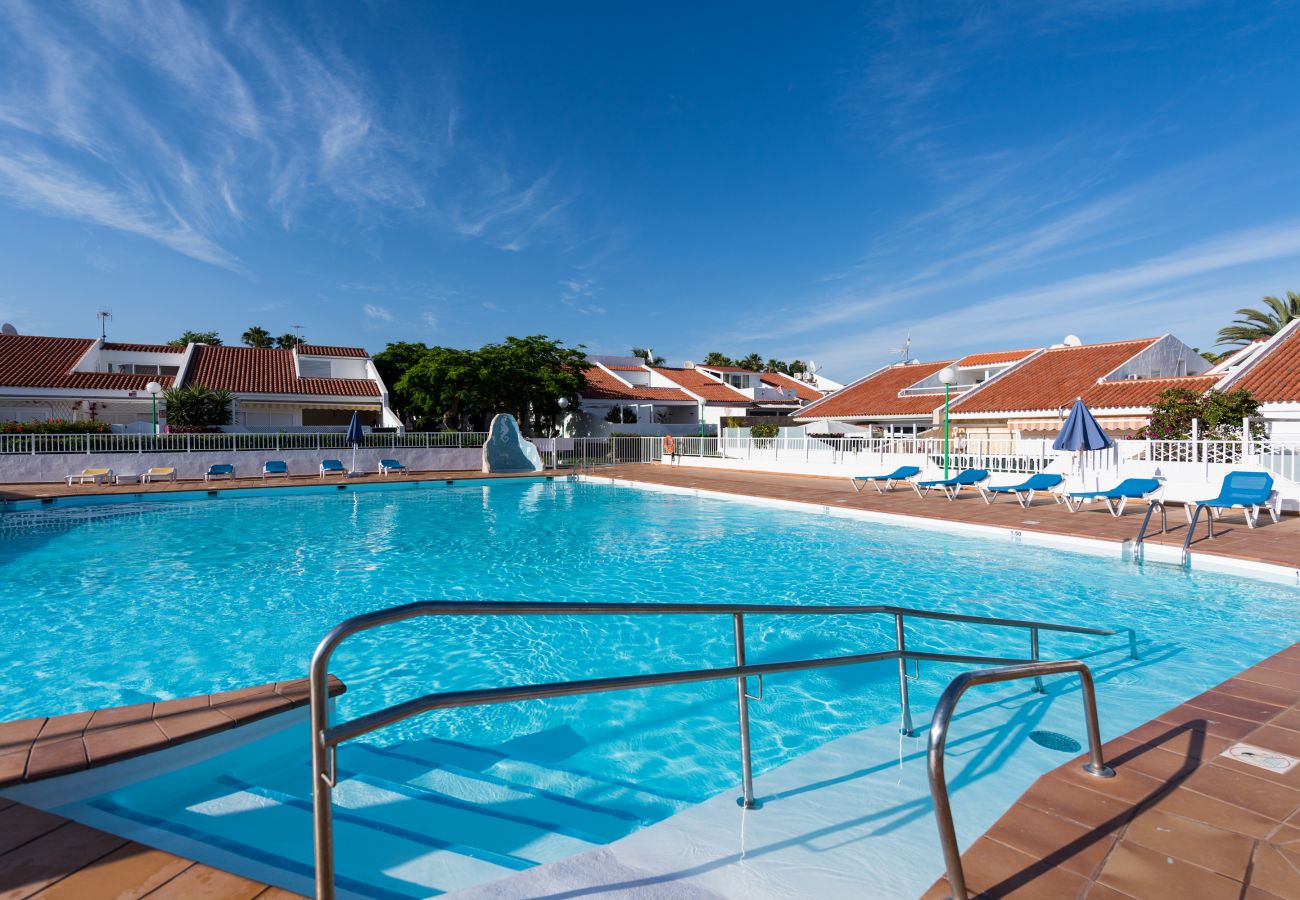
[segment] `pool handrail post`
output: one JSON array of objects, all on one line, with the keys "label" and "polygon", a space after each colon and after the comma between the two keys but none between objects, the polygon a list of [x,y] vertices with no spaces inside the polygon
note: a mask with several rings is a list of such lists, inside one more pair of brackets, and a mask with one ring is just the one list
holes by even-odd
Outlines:
[{"label": "pool handrail post", "polygon": [[[736,678],[741,756],[742,795],[738,800],[739,805],[747,809],[756,809],[758,805],[754,798],[752,772],[752,763],[747,686],[747,678],[743,675]],[[735,660],[737,668],[745,668],[746,662],[743,613],[736,612],[733,617],[733,630],[735,642]]]},{"label": "pool handrail post", "polygon": [[935,708],[929,733],[927,760],[928,779],[950,891],[950,900],[969,900],[944,770],[944,754],[948,730],[958,702],[967,689],[974,686],[1048,675],[1077,673],[1081,681],[1086,728],[1089,744],[1089,762],[1082,766],[1083,770],[1094,777],[1105,778],[1114,777],[1115,771],[1105,764],[1102,751],[1093,678],[1089,667],[1078,659],[1033,662],[965,672],[955,677],[941,695]]},{"label": "pool handrail post", "polygon": [[901,713],[900,733],[905,736],[913,736],[914,728],[910,713],[909,690],[907,683],[906,664],[906,649],[903,614],[896,612],[895,617],[896,647],[899,655],[898,660],[899,693],[900,697]]},{"label": "pool handrail post", "polygon": [[[1031,646],[1031,657],[1032,661],[1036,662],[1040,661],[1039,638],[1039,632],[1037,628],[1030,628]],[[1034,692],[1041,694],[1045,694],[1042,678],[1039,674],[1034,677]]]}]

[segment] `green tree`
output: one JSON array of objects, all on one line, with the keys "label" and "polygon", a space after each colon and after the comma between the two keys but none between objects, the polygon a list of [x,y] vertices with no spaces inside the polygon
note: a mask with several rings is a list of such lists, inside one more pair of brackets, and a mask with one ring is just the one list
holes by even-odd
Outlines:
[{"label": "green tree", "polygon": [[[1203,395],[1184,388],[1171,388],[1161,393],[1153,405],[1149,424],[1137,437],[1158,440],[1190,440],[1193,419],[1199,420],[1199,436],[1209,439],[1226,440],[1240,439],[1242,419],[1258,415],[1259,404],[1247,389],[1239,389],[1226,393],[1212,390]],[[1262,425],[1256,425],[1251,427],[1255,436],[1262,436]]]},{"label": "green tree", "polygon": [[799,359],[795,359],[789,364],[788,373],[793,376],[806,372],[807,368],[805,363]]},{"label": "green tree", "polygon": [[275,347],[279,349],[291,349],[299,345],[306,343],[305,339],[299,337],[292,333],[287,333],[274,338]]},{"label": "green tree", "polygon": [[780,373],[790,375],[790,367],[784,361],[771,358],[769,358],[764,366],[763,371],[769,373]]},{"label": "green tree", "polygon": [[232,418],[233,396],[228,390],[213,390],[196,383],[191,383],[179,388],[172,388],[164,393],[165,419],[170,429],[200,431],[209,430],[217,426],[230,424]]},{"label": "green tree", "polygon": [[1238,319],[1218,331],[1219,344],[1241,346],[1275,335],[1292,320],[1300,317],[1300,294],[1288,291],[1285,300],[1272,296],[1264,296],[1263,301],[1267,309],[1242,308],[1237,310]]},{"label": "green tree", "polygon": [[395,382],[388,382],[396,394],[403,399],[402,413],[416,420],[439,420],[445,430],[461,429],[467,414],[476,414],[482,403],[478,379],[479,367],[475,352],[445,347],[426,348],[417,355],[412,344],[389,346],[393,352],[385,364],[390,366],[407,365]]},{"label": "green tree", "polygon": [[735,362],[729,357],[715,351],[707,354],[703,361],[703,365],[710,366],[734,366]]},{"label": "green tree", "polygon": [[648,366],[663,366],[666,361],[664,357],[656,355],[651,358],[651,350],[647,348],[640,348],[634,347],[631,351],[631,355],[638,357],[645,361]]},{"label": "green tree", "polygon": [[502,412],[513,413],[525,433],[538,433],[561,416],[560,398],[566,398],[573,409],[577,408],[585,379],[585,372],[590,366],[581,346],[570,348],[543,335],[534,335],[523,338],[507,337],[503,343],[485,345],[477,354],[486,415]]},{"label": "green tree", "polygon": [[761,357],[758,353],[752,353],[742,359],[735,361],[735,365],[740,368],[756,372],[762,371],[764,363]]},{"label": "green tree", "polygon": [[267,330],[259,326],[251,326],[242,334],[241,339],[242,343],[251,348],[264,349],[273,347],[273,339]]},{"label": "green tree", "polygon": [[390,405],[403,416],[415,415],[413,400],[402,390],[398,387],[406,373],[411,370],[431,348],[421,342],[390,342],[383,351],[373,355],[373,361],[390,394]]},{"label": "green tree", "polygon": [[217,331],[206,331],[202,332],[187,330],[178,337],[168,342],[168,346],[183,347],[191,343],[200,343],[212,345],[221,345],[222,341]]}]

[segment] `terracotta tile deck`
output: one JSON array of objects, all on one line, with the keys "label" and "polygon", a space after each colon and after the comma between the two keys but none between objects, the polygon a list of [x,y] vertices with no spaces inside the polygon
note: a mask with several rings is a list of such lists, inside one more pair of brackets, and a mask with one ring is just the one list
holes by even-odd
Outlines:
[{"label": "terracotta tile deck", "polygon": [[[309,698],[308,680],[300,679],[196,697],[0,723],[0,788],[44,779],[119,761],[203,737],[305,705]],[[331,675],[330,694],[335,697],[347,688]]]},{"label": "terracotta tile deck", "polygon": [[150,897],[159,900],[253,900],[284,900],[298,895],[237,876],[76,823],[62,817],[0,798],[0,900],[35,898],[42,900],[100,900]]},{"label": "terracotta tile deck", "polygon": [[[207,898],[229,900],[288,898],[297,895],[212,868],[0,797],[0,900],[34,897],[92,900],[99,898]],[[306,678],[190,698],[0,723],[0,788],[35,781],[115,762],[206,736],[305,705],[310,694]],[[331,675],[330,696],[342,694],[347,688]]]},{"label": "terracotta tile deck", "polygon": [[[1023,509],[1010,497],[986,505],[977,491],[963,490],[957,500],[950,502],[937,492],[922,500],[910,487],[900,486],[882,496],[869,486],[857,495],[846,478],[776,474],[657,465],[638,465],[590,469],[592,475],[743,495],[804,502],[820,506],[853,508],[906,516],[954,521],[1049,534],[1083,537],[1119,543],[1135,539],[1146,507],[1132,505],[1121,519],[1111,517],[1103,504],[1089,504],[1075,514],[1040,494],[1030,509]],[[1203,519],[1191,547],[1192,553],[1212,554],[1300,569],[1300,516],[1285,514],[1277,525],[1262,514],[1257,529],[1249,529],[1239,512],[1215,521],[1215,539],[1206,539]],[[1168,533],[1148,535],[1148,543],[1181,547],[1186,535],[1187,522],[1182,507],[1171,504],[1168,508]],[[995,478],[993,483],[1009,483],[1015,476]]]},{"label": "terracotta tile deck", "polygon": [[[1286,755],[1300,755],[1300,644],[1296,644],[1104,746],[1105,759],[1117,772],[1113,779],[1097,779],[1081,771],[1082,756],[1041,777],[962,857],[970,895],[985,898],[1085,898],[1275,900],[1300,897],[1300,766],[1284,773],[1248,765],[1222,754],[1238,741]],[[923,897],[932,900],[949,896],[947,880],[941,877]]]}]

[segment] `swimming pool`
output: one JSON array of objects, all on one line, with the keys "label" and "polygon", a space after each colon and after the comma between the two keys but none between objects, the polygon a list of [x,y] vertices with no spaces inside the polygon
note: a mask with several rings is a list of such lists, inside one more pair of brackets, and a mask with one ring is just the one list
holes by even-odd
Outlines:
[{"label": "swimming pool", "polygon": [[[1090,654],[1100,682],[1103,725],[1108,735],[1131,727],[1294,641],[1297,589],[1163,567],[676,494],[583,483],[522,481],[428,489],[89,506],[7,513],[0,518],[0,627],[25,639],[0,646],[0,720],[183,696],[302,676],[314,645],[332,624],[357,613],[420,599],[488,599],[888,604],[1138,630],[1144,659],[1130,664],[1124,640],[1044,635],[1044,657]],[[340,872],[360,895],[415,896],[474,883],[608,842],[734,786],[737,779],[734,685],[715,683],[438,713],[385,730],[344,751],[341,803],[361,816],[383,810],[382,824],[352,822],[382,836],[382,848],[340,857]],[[344,644],[332,671],[350,686],[338,707],[348,717],[424,692],[729,664],[732,648],[729,622],[717,621],[529,618],[408,622]],[[237,858],[241,835],[284,831],[286,844],[256,865],[284,869],[301,890],[302,860],[310,860],[310,831],[293,816],[305,795],[305,733],[291,731],[195,767],[98,797],[90,808],[148,828],[168,828]],[[754,767],[765,771],[841,736],[897,721],[896,679],[890,663],[767,678],[764,699],[753,710]],[[777,621],[747,620],[750,662],[892,647],[892,620]],[[908,630],[912,647],[1024,656],[1024,635],[962,625],[917,625]],[[918,722],[957,668],[933,665],[912,689]],[[490,828],[465,807],[475,803],[495,809]],[[417,814],[436,807],[440,826]]]}]

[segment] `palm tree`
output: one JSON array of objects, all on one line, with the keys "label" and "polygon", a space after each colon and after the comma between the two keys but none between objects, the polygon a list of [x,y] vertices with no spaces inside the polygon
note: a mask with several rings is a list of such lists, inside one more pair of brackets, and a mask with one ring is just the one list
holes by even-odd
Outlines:
[{"label": "palm tree", "polygon": [[291,333],[287,333],[276,338],[274,342],[276,347],[280,349],[291,349],[296,346],[305,343],[305,340]]},{"label": "palm tree", "polygon": [[273,341],[272,337],[267,330],[259,326],[251,326],[242,334],[241,339],[242,343],[251,348],[264,349],[273,347]]},{"label": "palm tree", "polygon": [[735,360],[735,365],[740,368],[756,372],[763,370],[763,358],[757,353],[752,353],[742,359]]},{"label": "palm tree", "polygon": [[648,365],[654,367],[665,365],[665,358],[657,355],[652,356],[652,351],[648,348],[640,348],[634,347],[631,352],[633,356],[641,358]]},{"label": "palm tree", "polygon": [[731,366],[735,365],[734,361],[729,357],[716,351],[712,351],[707,354],[704,360],[703,364],[709,366]]},{"label": "palm tree", "polygon": [[1276,334],[1293,319],[1300,318],[1300,294],[1288,290],[1286,300],[1273,296],[1266,296],[1262,299],[1268,309],[1241,308],[1237,310],[1238,319],[1218,332],[1219,344],[1243,346],[1270,337]]}]

